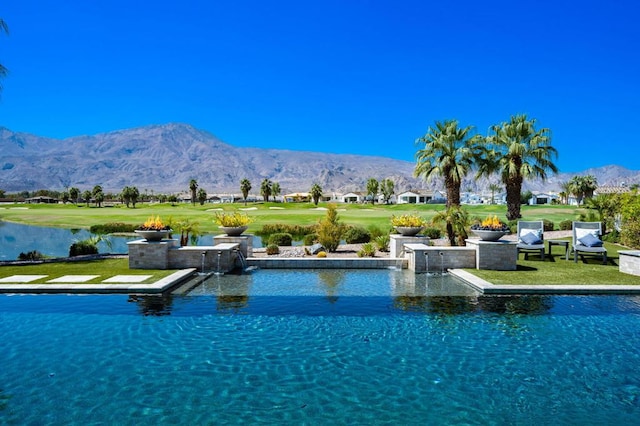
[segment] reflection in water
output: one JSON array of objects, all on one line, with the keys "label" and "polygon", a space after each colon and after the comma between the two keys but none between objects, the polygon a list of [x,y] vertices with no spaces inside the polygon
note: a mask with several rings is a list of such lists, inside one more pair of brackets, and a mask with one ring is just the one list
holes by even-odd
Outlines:
[{"label": "reflection in water", "polygon": [[141,314],[144,316],[166,316],[171,314],[173,298],[170,294],[164,294],[160,295],[129,295],[128,302],[137,304]]},{"label": "reflection in water", "polygon": [[327,300],[332,304],[338,301],[338,294],[340,285],[344,282],[344,270],[323,270],[318,272],[318,277],[320,281],[325,288]]},{"label": "reflection in water", "polygon": [[553,299],[551,296],[537,295],[520,295],[516,296],[484,296],[479,299],[480,305],[484,311],[502,314],[524,314],[528,315],[545,314],[549,312],[553,307]]}]

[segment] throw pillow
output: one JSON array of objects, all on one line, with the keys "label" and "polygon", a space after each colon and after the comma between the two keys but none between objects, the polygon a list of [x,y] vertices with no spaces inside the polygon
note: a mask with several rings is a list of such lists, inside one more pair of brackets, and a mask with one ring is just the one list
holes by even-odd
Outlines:
[{"label": "throw pillow", "polygon": [[593,235],[593,234],[589,233],[579,239],[579,242],[583,245],[587,246],[588,247],[599,247],[603,244],[601,240]]},{"label": "throw pillow", "polygon": [[529,232],[521,237],[521,241],[526,244],[529,245],[541,244],[543,243],[536,233],[532,232]]}]

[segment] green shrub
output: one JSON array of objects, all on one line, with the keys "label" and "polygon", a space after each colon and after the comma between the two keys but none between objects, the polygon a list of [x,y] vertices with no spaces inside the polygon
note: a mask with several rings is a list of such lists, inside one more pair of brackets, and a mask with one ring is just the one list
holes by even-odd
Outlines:
[{"label": "green shrub", "polygon": [[303,244],[308,246],[312,245],[316,242],[318,238],[318,234],[316,233],[311,233],[313,234],[308,234],[303,237]]},{"label": "green shrub", "polygon": [[319,223],[317,229],[318,237],[318,241],[328,252],[335,252],[339,245],[343,234],[345,230],[345,225],[339,222],[336,204],[328,204],[326,215]]},{"label": "green shrub", "polygon": [[69,253],[69,257],[84,255],[98,254],[98,249],[96,244],[87,240],[79,241],[74,243],[70,246]]},{"label": "green shrub", "polygon": [[292,244],[292,235],[288,233],[274,233],[269,237],[268,244],[270,245],[274,244],[278,246],[291,246]]},{"label": "green shrub", "polygon": [[351,226],[346,231],[343,236],[344,239],[347,244],[352,244],[367,243],[371,240],[371,236],[369,232],[365,229],[361,227],[357,226]]},{"label": "green shrub", "polygon": [[268,239],[269,236],[276,233],[290,233],[295,240],[301,240],[307,235],[315,233],[317,225],[295,225],[289,224],[277,223],[275,224],[265,224],[260,230],[256,231],[256,235],[260,236],[264,239]]},{"label": "green shrub", "polygon": [[376,239],[380,236],[387,235],[389,234],[389,231],[384,231],[377,226],[375,225],[371,225],[366,228],[369,232],[371,240],[375,240]]},{"label": "green shrub", "polygon": [[390,237],[388,234],[386,235],[381,235],[377,237],[374,241],[378,251],[383,252],[389,252]]},{"label": "green shrub", "polygon": [[568,230],[572,230],[572,222],[574,221],[568,220],[564,220],[559,223],[559,229],[562,230],[566,231]]},{"label": "green shrub", "polygon": [[42,260],[46,257],[43,254],[35,250],[26,253],[22,252],[18,255],[18,260],[25,261],[37,261]]},{"label": "green shrub", "polygon": [[[544,219],[543,222],[543,230],[546,231],[553,231],[554,229],[554,222],[550,220],[546,219]],[[517,233],[517,230],[516,231]]]},{"label": "green shrub", "polygon": [[422,231],[422,235],[423,234],[431,239],[438,239],[442,237],[442,232],[439,228],[431,227],[427,227]]},{"label": "green shrub", "polygon": [[359,257],[375,257],[376,250],[375,246],[371,243],[364,243],[362,247],[357,253],[358,258]]},{"label": "green shrub", "polygon": [[124,233],[132,233],[136,228],[137,230],[138,225],[122,223],[120,222],[112,222],[110,223],[92,225],[90,228],[90,232],[94,234],[101,234]]},{"label": "green shrub", "polygon": [[275,255],[280,253],[279,248],[277,244],[270,244],[266,247],[266,251],[267,255]]}]

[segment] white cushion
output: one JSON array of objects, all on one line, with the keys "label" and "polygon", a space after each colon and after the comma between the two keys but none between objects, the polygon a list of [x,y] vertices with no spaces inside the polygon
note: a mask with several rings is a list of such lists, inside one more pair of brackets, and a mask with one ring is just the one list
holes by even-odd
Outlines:
[{"label": "white cushion", "polygon": [[591,234],[596,237],[599,238],[599,230],[597,229],[580,228],[576,228],[575,231],[576,239],[579,240],[588,234]]}]

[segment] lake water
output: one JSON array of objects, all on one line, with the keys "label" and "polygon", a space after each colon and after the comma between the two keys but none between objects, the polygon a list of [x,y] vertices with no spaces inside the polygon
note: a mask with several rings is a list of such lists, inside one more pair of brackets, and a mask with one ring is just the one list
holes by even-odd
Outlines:
[{"label": "lake water", "polygon": [[177,424],[318,424],[479,425],[638,424],[640,409],[640,298],[615,296],[581,297],[546,296],[512,297],[486,297],[464,290],[454,296],[441,295],[443,279],[387,270],[347,271],[285,271],[259,270],[246,275],[213,277],[186,295],[157,297],[43,295],[37,296],[0,296],[0,335],[4,336],[0,360],[0,424],[119,424],[152,425]]},{"label": "lake water", "polygon": [[[5,222],[0,221],[0,260],[16,260],[21,252],[26,253],[35,250],[52,257],[68,257],[69,248],[74,242],[88,238],[93,234],[83,229],[77,229],[73,230],[60,228],[42,227]],[[137,238],[133,237],[113,237],[109,237],[112,247],[110,248],[104,243],[99,243],[99,253],[128,253],[126,243]]]}]

